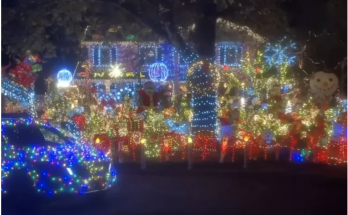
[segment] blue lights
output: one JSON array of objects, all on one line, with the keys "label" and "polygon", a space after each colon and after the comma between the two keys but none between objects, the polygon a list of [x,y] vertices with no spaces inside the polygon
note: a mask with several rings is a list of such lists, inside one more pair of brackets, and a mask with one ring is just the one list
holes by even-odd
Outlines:
[{"label": "blue lights", "polygon": [[242,53],[242,51],[243,49],[241,44],[230,42],[223,42],[216,45],[218,46],[216,63],[218,64],[227,66],[232,67],[239,67],[241,63]]},{"label": "blue lights", "polygon": [[287,93],[292,89],[288,86],[283,86],[282,89],[282,93]]},{"label": "blue lights", "polygon": [[117,61],[117,47],[115,46],[103,46],[99,45],[101,46],[92,46],[91,49],[91,58],[93,63],[93,67],[106,68],[108,68]]},{"label": "blue lights", "polygon": [[168,76],[169,72],[167,66],[165,64],[161,63],[155,63],[151,65],[148,72],[150,79],[155,82],[162,82],[166,80]]},{"label": "blue lights", "polygon": [[[2,190],[3,194],[7,192],[6,187],[8,181],[8,177],[14,169],[25,170],[32,180],[33,186],[40,193],[48,195],[53,195],[59,193],[83,193],[100,190],[110,187],[116,180],[116,172],[111,163],[111,159],[106,156],[103,152],[99,151],[87,144],[74,141],[63,144],[58,144],[54,142],[44,142],[40,140],[41,138],[39,134],[42,130],[48,131],[55,130],[56,132],[50,134],[46,133],[42,133],[44,141],[47,141],[48,136],[54,135],[65,140],[69,138],[61,132],[51,127],[47,124],[28,119],[8,119],[2,120],[1,133],[3,138],[2,145],[2,166],[1,170]],[[21,132],[31,131],[35,130],[39,132],[32,136],[29,141],[25,135],[21,137]],[[101,188],[95,187],[94,182],[97,181],[101,184]]]},{"label": "blue lights", "polygon": [[192,102],[193,118],[191,127],[193,134],[204,133],[209,133],[213,135],[217,135],[216,130],[218,125],[217,114],[217,88],[219,79],[219,75],[213,64],[207,62],[199,62],[192,66],[189,70],[188,76],[189,80],[189,87],[191,88],[192,98]]},{"label": "blue lights", "polygon": [[304,162],[306,158],[306,150],[304,149],[300,149],[302,150],[298,150],[292,151],[291,156],[292,161],[295,162]]},{"label": "blue lights", "polygon": [[343,112],[347,112],[347,100],[343,100],[342,102]]},{"label": "blue lights", "polygon": [[[90,46],[90,59],[95,72],[94,78],[103,77],[96,71],[103,69],[109,68],[116,63],[120,63],[125,64],[125,62],[129,61],[129,56],[123,53],[129,53],[130,48],[139,50],[130,57],[139,60],[140,66],[127,68],[125,72],[144,73],[146,77],[148,70],[153,71],[154,65],[162,63],[166,66],[165,71],[169,72],[163,76],[167,78],[158,78],[156,73],[153,75],[149,75],[149,78],[156,82],[163,79],[167,80],[173,80],[176,76],[181,81],[187,81],[187,70],[190,65],[198,60],[199,56],[195,54],[186,55],[191,48],[190,44],[188,50],[180,51],[176,50],[171,44],[165,43],[150,43],[152,42],[131,45],[120,42],[121,43],[114,43],[110,45],[101,45],[101,43]],[[215,59],[215,63],[232,67],[240,67],[243,49],[242,45],[238,43],[229,42],[217,43],[217,55]]]},{"label": "blue lights", "polygon": [[57,86],[60,87],[68,87],[73,79],[73,77],[70,71],[69,71],[65,69],[61,70],[60,70],[57,75],[57,82],[58,80]]},{"label": "blue lights", "polygon": [[287,44],[285,42],[285,38],[278,43],[279,44],[273,45],[269,43],[266,44],[265,53],[265,58],[267,63],[271,66],[275,65],[276,66],[283,65],[285,64],[292,65],[295,63],[296,57],[293,52],[294,51],[296,50],[296,45],[295,43],[291,41]]},{"label": "blue lights", "polygon": [[189,130],[188,128],[188,124],[184,123],[186,124],[179,124],[173,123],[175,122],[171,119],[167,119],[166,122],[167,123],[169,127],[169,131],[171,132],[175,132],[179,134],[187,134]]},{"label": "blue lights", "polygon": [[25,88],[3,77],[1,81],[1,93],[8,97],[17,101],[25,108],[32,108],[34,107],[33,103],[34,97],[34,92],[30,89]]},{"label": "blue lights", "polygon": [[112,88],[111,87],[110,93],[109,93],[114,100],[120,102],[124,101],[125,97],[131,98],[133,97],[135,93],[134,92],[134,88],[133,84],[130,83],[123,86]]}]

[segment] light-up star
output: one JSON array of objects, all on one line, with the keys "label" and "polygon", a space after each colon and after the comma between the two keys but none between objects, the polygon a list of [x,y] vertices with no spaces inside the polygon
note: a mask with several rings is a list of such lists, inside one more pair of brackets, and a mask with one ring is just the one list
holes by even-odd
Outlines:
[{"label": "light-up star", "polygon": [[279,43],[275,45],[267,44],[265,50],[265,57],[266,61],[270,66],[275,65],[285,65],[283,64],[293,65],[295,62],[296,56],[293,55],[292,51],[296,50],[296,44],[291,41],[286,46],[284,43],[285,37],[284,39],[279,42]]},{"label": "light-up star", "polygon": [[122,65],[120,64],[116,64],[113,66],[111,65],[112,68],[110,74],[109,72],[109,77],[114,78],[118,78],[122,76],[123,76],[124,68],[120,66]]}]

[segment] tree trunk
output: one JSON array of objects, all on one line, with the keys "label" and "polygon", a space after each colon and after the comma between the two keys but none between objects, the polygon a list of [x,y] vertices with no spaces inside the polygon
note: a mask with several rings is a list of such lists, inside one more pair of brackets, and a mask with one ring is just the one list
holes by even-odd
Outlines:
[{"label": "tree trunk", "polygon": [[196,21],[195,29],[194,34],[194,38],[193,36],[196,51],[200,58],[206,59],[215,58],[215,53],[216,19],[216,5],[213,0],[201,0],[196,4],[198,4],[197,9],[198,17]]},{"label": "tree trunk", "polygon": [[4,113],[5,113],[5,108],[6,106],[5,101],[6,103],[5,99],[6,100],[4,95],[2,93],[1,95],[1,112]]},{"label": "tree trunk", "polygon": [[[197,17],[193,38],[195,49],[200,59],[204,61],[204,65],[197,69],[193,74],[190,81],[195,89],[191,89],[192,94],[193,114],[192,131],[194,135],[198,133],[205,133],[215,134],[217,115],[216,105],[217,99],[216,95],[217,91],[215,90],[206,90],[212,85],[214,78],[209,70],[209,64],[214,63],[215,51],[215,38],[216,16],[216,5],[213,0],[201,0],[197,2],[198,6],[197,11],[198,19]],[[202,75],[202,73],[206,73],[209,75]]]}]

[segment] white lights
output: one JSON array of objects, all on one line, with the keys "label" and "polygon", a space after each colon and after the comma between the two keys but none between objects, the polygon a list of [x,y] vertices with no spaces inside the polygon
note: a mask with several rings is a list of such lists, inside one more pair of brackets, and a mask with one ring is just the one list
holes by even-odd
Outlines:
[{"label": "white lights", "polygon": [[243,96],[240,100],[240,104],[242,109],[245,109],[246,101],[244,97]]},{"label": "white lights", "polygon": [[67,167],[69,168],[66,168],[70,176],[71,175],[72,177],[73,173],[74,172],[70,169],[72,168]]},{"label": "white lights", "polygon": [[60,70],[57,75],[57,82],[58,80],[57,86],[60,87],[69,87],[71,82],[73,78],[71,72],[65,69],[61,70]]},{"label": "white lights", "polygon": [[118,78],[122,76],[123,76],[124,70],[124,68],[120,65],[122,64],[116,64],[113,66],[111,66],[111,72],[109,74],[110,77],[113,78]]},{"label": "white lights", "polygon": [[161,82],[166,80],[168,76],[169,72],[167,66],[165,64],[161,63],[155,63],[151,65],[148,72],[150,79],[155,82]]},{"label": "white lights", "polygon": [[231,67],[239,67],[241,63],[242,53],[242,46],[239,44],[238,44],[231,42],[222,42],[224,43],[219,43],[218,46],[216,64],[218,64]]},{"label": "white lights", "polygon": [[292,105],[290,99],[287,103],[285,113],[287,114],[292,112]]}]

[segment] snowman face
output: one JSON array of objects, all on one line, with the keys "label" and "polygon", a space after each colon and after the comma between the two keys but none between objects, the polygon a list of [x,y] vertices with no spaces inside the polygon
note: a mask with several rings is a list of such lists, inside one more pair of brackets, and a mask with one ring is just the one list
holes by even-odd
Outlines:
[{"label": "snowman face", "polygon": [[317,94],[328,96],[330,96],[334,94],[338,87],[338,79],[336,75],[332,73],[317,72],[311,77],[310,82],[310,86],[312,93]]}]

